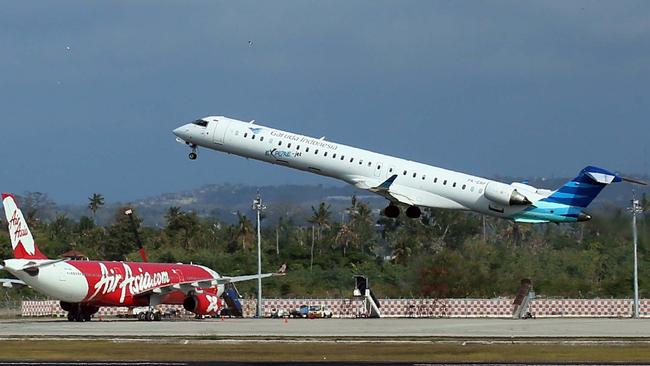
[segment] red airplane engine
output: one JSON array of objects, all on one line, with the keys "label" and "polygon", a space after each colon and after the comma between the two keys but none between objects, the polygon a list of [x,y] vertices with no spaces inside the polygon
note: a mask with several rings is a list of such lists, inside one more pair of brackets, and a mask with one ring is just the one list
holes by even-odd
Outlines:
[{"label": "red airplane engine", "polygon": [[221,308],[221,300],[218,296],[202,293],[204,294],[197,294],[191,295],[186,297],[183,303],[183,307],[187,310],[194,313],[198,315],[214,315],[218,313]]}]

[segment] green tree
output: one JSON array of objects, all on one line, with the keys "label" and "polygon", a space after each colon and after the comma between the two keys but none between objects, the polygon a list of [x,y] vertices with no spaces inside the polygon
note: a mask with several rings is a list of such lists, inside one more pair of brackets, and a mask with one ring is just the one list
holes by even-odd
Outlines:
[{"label": "green tree", "polygon": [[[322,236],[323,228],[328,229],[330,228],[330,219],[331,213],[329,204],[325,204],[325,202],[320,202],[318,209],[311,207],[313,214],[307,221],[312,224],[312,235],[310,257],[310,271],[313,267],[315,243],[316,239],[320,242],[322,240]],[[314,224],[318,228],[316,232],[316,237],[314,231]]]},{"label": "green tree", "polygon": [[318,209],[311,207],[313,214],[308,220],[309,223],[316,225],[317,229],[317,240],[322,240],[322,235],[323,229],[329,229],[331,226],[330,219],[331,213],[330,209],[330,205],[324,202],[320,202]]},{"label": "green tree", "polygon": [[248,249],[249,243],[252,243],[254,230],[251,221],[244,215],[237,211],[237,218],[236,231],[235,236],[236,234],[237,241],[241,241],[242,245],[242,249],[244,250]]},{"label": "green tree", "polygon": [[92,213],[92,217],[94,221],[96,217],[96,212],[105,204],[104,202],[104,198],[101,194],[97,193],[93,193],[93,195],[92,196],[88,198],[89,202],[88,207]]}]

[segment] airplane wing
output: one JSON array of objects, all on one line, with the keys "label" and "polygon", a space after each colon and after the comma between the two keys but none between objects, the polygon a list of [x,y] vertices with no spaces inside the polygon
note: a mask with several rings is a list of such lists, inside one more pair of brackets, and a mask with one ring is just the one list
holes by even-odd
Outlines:
[{"label": "airplane wing", "polygon": [[191,281],[187,281],[153,288],[134,295],[139,296],[150,293],[161,294],[165,294],[170,292],[179,291],[186,293],[196,289],[206,289],[225,284],[230,283],[252,280],[253,279],[257,279],[258,277],[265,278],[276,276],[282,276],[286,273],[280,272],[275,273],[265,273],[260,276],[256,275],[232,276],[228,276],[217,278],[208,278]]},{"label": "airplane wing", "polygon": [[393,175],[378,185],[373,185],[374,182],[358,181],[354,184],[361,189],[364,186],[370,188],[365,188],[372,192],[376,193],[393,202],[396,202],[411,206],[419,206],[437,208],[464,209],[467,208],[457,202],[442,196],[438,195],[422,190],[401,185],[396,182],[398,175]]},{"label": "airplane wing", "polygon": [[216,280],[218,284],[222,284],[238,282],[251,280],[256,279],[259,277],[264,278],[266,278],[274,276],[280,276],[284,274],[276,273],[267,273],[260,276],[256,275],[258,274],[252,275],[237,276],[229,277],[222,277]]}]

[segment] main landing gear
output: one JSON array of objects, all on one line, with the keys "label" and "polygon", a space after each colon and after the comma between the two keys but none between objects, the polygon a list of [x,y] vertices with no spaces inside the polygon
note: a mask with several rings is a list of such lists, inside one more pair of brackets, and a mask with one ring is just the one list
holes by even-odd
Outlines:
[{"label": "main landing gear", "polygon": [[99,309],[99,307],[88,305],[81,304],[77,303],[73,303],[61,302],[61,308],[66,311],[68,311],[67,317],[68,321],[85,322],[90,321],[92,317]]},{"label": "main landing gear", "polygon": [[419,207],[415,206],[409,206],[406,210],[405,212],[408,218],[419,218],[421,215],[421,211]]},{"label": "main landing gear", "polygon": [[400,210],[398,206],[394,205],[392,203],[384,209],[384,215],[387,217],[392,218],[396,218],[399,216],[400,212]]},{"label": "main landing gear", "polygon": [[[384,209],[384,216],[391,218],[397,218],[400,213],[400,208],[392,203]],[[405,211],[406,216],[410,218],[419,218],[422,213],[420,208],[416,206],[409,206]]]}]

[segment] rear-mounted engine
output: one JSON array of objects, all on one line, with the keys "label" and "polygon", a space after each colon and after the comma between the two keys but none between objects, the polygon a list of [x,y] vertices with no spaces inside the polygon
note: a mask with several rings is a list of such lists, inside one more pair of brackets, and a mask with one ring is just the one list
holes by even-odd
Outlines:
[{"label": "rear-mounted engine", "polygon": [[510,185],[498,182],[490,182],[485,189],[484,195],[487,199],[503,206],[528,205],[532,202]]}]

